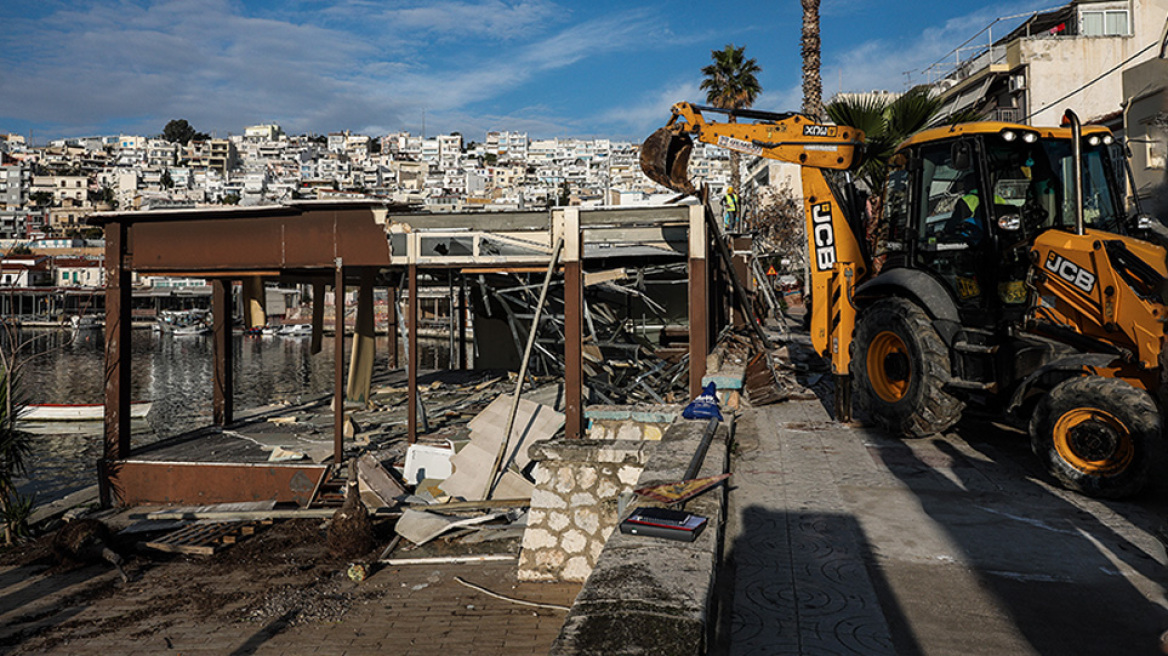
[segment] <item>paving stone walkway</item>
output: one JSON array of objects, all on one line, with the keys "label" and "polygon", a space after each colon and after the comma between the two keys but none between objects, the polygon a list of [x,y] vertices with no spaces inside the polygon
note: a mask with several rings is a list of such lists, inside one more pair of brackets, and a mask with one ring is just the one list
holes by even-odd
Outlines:
[{"label": "paving stone walkway", "polygon": [[819,400],[788,402],[745,411],[738,421],[732,462],[715,654],[1161,654],[1157,637],[1168,627],[1168,559],[1154,535],[1168,515],[1164,485],[1132,501],[1098,502],[1051,485],[1029,452],[1026,436],[985,423],[963,422],[954,433],[921,440],[897,440],[874,429],[832,423]]}]

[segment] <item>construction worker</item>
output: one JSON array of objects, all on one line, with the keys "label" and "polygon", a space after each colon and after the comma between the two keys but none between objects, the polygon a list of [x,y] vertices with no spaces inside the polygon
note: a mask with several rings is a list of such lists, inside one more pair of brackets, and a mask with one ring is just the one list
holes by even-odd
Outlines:
[{"label": "construction worker", "polygon": [[739,199],[732,186],[727,186],[723,199],[724,219],[725,232],[736,232],[739,230],[738,221]]}]

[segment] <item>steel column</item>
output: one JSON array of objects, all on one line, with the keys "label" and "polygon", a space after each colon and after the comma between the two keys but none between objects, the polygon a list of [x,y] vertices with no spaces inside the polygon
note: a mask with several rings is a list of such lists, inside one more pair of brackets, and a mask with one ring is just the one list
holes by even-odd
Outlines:
[{"label": "steel column", "polygon": [[564,253],[563,257],[565,282],[564,300],[565,304],[565,436],[570,439],[584,437],[582,418],[583,390],[583,288],[582,264],[583,236],[580,226],[579,208],[570,207],[564,209]]},{"label": "steel column", "polygon": [[335,465],[341,464],[343,456],[344,391],[344,351],[343,347],[344,327],[344,298],[345,292],[344,269],[341,257],[336,259],[334,289],[334,311],[335,317],[334,352],[335,363],[334,380],[334,456],[333,461]]},{"label": "steel column", "polygon": [[[104,263],[106,283],[104,405],[104,460],[108,463],[128,456],[130,451],[130,439],[131,335],[131,275],[127,260],[129,256],[127,245],[128,227],[120,221],[105,225],[105,252]],[[103,494],[103,504],[109,500]]]},{"label": "steel column", "polygon": [[325,295],[327,281],[327,277],[323,277],[318,280],[313,280],[312,285],[313,306],[312,311],[312,332],[310,350],[311,355],[315,355],[321,352],[323,347],[323,338]]},{"label": "steel column", "polygon": [[416,264],[410,263],[408,267],[409,273],[409,293],[407,317],[408,344],[407,349],[408,389],[408,441],[411,445],[416,442],[418,431],[418,391],[417,384],[418,362],[418,352],[417,333],[419,306],[418,273]]},{"label": "steel column", "polygon": [[213,279],[212,284],[213,296],[212,300],[213,328],[213,358],[214,362],[213,375],[213,423],[218,426],[225,426],[233,423],[233,355],[231,325],[232,313],[231,307],[232,281],[228,279]]},{"label": "steel column", "polygon": [[708,238],[703,206],[695,205],[690,208],[688,278],[689,306],[688,310],[689,330],[689,384],[690,398],[696,397],[701,391],[703,378],[706,372],[706,358],[709,350],[708,307],[708,286],[709,278],[707,252]]},{"label": "steel column", "polygon": [[459,297],[458,322],[458,332],[459,336],[458,355],[459,369],[464,370],[468,369],[467,355],[467,293],[465,277],[460,274]]},{"label": "steel column", "polygon": [[390,369],[395,369],[399,367],[399,320],[397,310],[397,300],[398,288],[394,287],[389,287],[387,291],[387,356]]}]

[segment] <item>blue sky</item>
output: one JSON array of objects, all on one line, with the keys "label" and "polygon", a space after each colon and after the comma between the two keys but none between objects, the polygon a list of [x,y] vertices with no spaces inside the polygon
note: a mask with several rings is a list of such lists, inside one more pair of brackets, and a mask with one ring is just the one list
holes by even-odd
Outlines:
[{"label": "blue sky", "polygon": [[[156,135],[171,118],[185,118],[198,130],[225,137],[251,125],[275,121],[291,134],[348,130],[373,135],[402,130],[429,135],[459,131],[469,140],[482,140],[486,130],[520,130],[535,138],[570,136],[640,140],[668,118],[668,107],[677,100],[705,101],[698,88],[711,51],[735,43],[758,61],[763,92],[754,107],[778,111],[799,109],[801,101],[800,35],[802,12],[798,0],[741,2],[508,0],[364,1],[123,0],[119,1],[41,0],[0,3],[0,132],[33,133],[35,143],[58,137],[124,133]],[[897,3],[882,0],[822,0],[824,98],[838,91],[898,90],[923,79],[921,71],[997,18],[1059,5],[1046,2],[983,2],[979,0]],[[994,36],[1004,35],[1007,26],[998,24]]]}]

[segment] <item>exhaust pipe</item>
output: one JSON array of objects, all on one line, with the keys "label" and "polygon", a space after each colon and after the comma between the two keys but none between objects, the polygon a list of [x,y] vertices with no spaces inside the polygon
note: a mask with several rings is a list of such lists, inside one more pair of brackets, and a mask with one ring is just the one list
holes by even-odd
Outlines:
[{"label": "exhaust pipe", "polygon": [[1072,132],[1072,171],[1075,203],[1074,203],[1076,235],[1085,235],[1084,204],[1084,195],[1082,186],[1082,128],[1080,120],[1072,110],[1067,109],[1064,114],[1064,118],[1070,125]]}]

